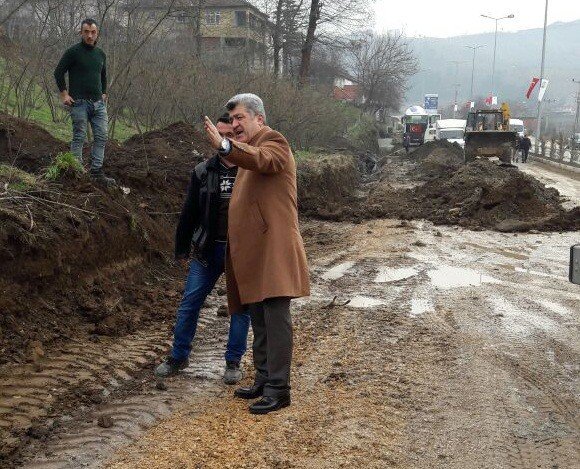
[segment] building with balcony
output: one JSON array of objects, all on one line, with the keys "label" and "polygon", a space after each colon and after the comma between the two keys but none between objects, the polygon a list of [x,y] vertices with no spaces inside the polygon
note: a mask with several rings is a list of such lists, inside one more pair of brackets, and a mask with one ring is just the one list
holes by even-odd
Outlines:
[{"label": "building with balcony", "polygon": [[192,43],[199,44],[199,51],[217,53],[242,59],[253,68],[269,66],[269,52],[271,47],[272,25],[267,15],[245,0],[182,0],[177,2],[168,14],[167,2],[155,1],[140,2],[139,6],[128,13],[148,25],[153,25],[164,17],[162,26],[159,30],[159,35],[191,39]]}]

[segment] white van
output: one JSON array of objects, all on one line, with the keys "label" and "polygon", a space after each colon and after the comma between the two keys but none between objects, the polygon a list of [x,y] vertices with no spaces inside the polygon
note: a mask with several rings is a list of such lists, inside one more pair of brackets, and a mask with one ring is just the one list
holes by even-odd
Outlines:
[{"label": "white van", "polygon": [[522,120],[518,119],[510,119],[509,122],[510,131],[514,131],[517,132],[518,136],[521,138],[523,138],[525,134],[525,128],[524,123]]},{"label": "white van", "polygon": [[435,140],[446,140],[452,143],[458,143],[463,149],[464,145],[464,135],[466,124],[466,120],[460,119],[442,119],[437,121],[435,125],[436,129],[435,136]]}]

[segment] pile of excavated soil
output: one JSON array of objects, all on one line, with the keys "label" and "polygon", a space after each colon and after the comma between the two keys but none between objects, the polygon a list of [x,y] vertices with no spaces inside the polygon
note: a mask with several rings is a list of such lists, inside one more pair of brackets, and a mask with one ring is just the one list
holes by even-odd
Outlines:
[{"label": "pile of excavated soil", "polygon": [[307,216],[311,216],[322,219],[335,220],[343,220],[353,216],[353,209],[357,204],[355,198],[355,193],[360,183],[355,156],[336,154],[319,155],[306,159],[297,161],[298,202],[300,213]]},{"label": "pile of excavated soil", "polygon": [[[460,148],[443,142],[423,146],[414,153],[417,162],[402,176],[416,181],[416,187],[403,189],[395,187],[394,181],[386,177],[371,191],[367,204],[362,208],[364,216],[379,217],[399,217],[405,219],[424,218],[440,224],[455,224],[475,229],[487,228],[502,231],[515,231],[542,230],[548,231],[575,230],[580,228],[580,209],[566,211],[562,206],[558,191],[547,187],[536,179],[523,173],[514,167],[500,166],[488,160],[479,160],[466,165],[460,162]],[[389,164],[382,169],[385,174],[390,172]],[[401,163],[393,161],[390,166]]]},{"label": "pile of excavated soil", "polygon": [[[0,334],[1,364],[34,360],[33,350],[42,349],[81,334],[119,335],[132,331],[140,324],[174,312],[164,302],[177,303],[177,292],[168,300],[167,293],[182,285],[166,285],[168,262],[172,255],[176,215],[180,210],[192,169],[210,150],[205,139],[190,126],[178,123],[160,131],[150,132],[131,139],[123,146],[112,142],[107,149],[105,167],[130,192],[119,188],[103,189],[92,184],[86,175],[66,175],[51,183],[41,176],[57,152],[66,151],[68,145],[57,140],[34,124],[2,114],[0,119],[0,196]],[[151,261],[160,274],[152,280]]]},{"label": "pile of excavated soil", "polygon": [[442,173],[448,173],[461,167],[464,163],[464,156],[462,148],[457,144],[443,140],[443,141],[430,142],[418,148],[411,156],[417,160],[419,164],[419,169],[427,179],[438,175]]},{"label": "pile of excavated soil", "polygon": [[[213,153],[205,137],[188,124],[176,123],[164,129],[135,136],[123,144],[110,142],[106,150],[105,171],[118,180],[119,188],[103,189],[92,184],[86,175],[68,175],[50,183],[42,175],[58,153],[69,147],[34,124],[2,114],[0,118],[0,163],[4,165],[0,178],[0,330],[1,364],[33,360],[34,350],[53,346],[59,342],[80,334],[123,334],[160,315],[173,312],[174,308],[155,308],[166,296],[167,286],[150,287],[151,262],[160,270],[165,269],[171,256],[176,221],[194,165]],[[355,158],[343,155],[327,155],[300,162],[298,166],[299,200],[301,212],[327,218],[341,218],[347,216],[358,181]]]},{"label": "pile of excavated soil", "polygon": [[15,166],[30,172],[35,172],[44,167],[48,166],[55,155],[60,152],[67,151],[69,145],[55,138],[49,133],[37,125],[26,120],[10,116],[4,113],[0,112],[0,163],[3,163]]},{"label": "pile of excavated soil", "polygon": [[162,224],[156,222],[119,190],[103,191],[94,187],[85,175],[78,178],[65,178],[58,181],[61,187],[39,180],[31,187],[18,191],[8,189],[0,198],[0,331],[1,363],[29,361],[31,344],[47,344],[77,335],[80,329],[85,333],[121,334],[133,329],[143,316],[153,312],[146,309],[129,314],[127,309],[139,286],[143,285],[144,274],[136,275],[149,260],[164,257],[164,252],[171,244],[172,236]]},{"label": "pile of excavated soil", "polygon": [[196,164],[215,154],[204,135],[200,133],[192,126],[186,123],[178,122],[161,129],[134,136],[122,145],[111,144],[108,150],[106,166],[109,173],[118,180],[121,185],[129,187],[140,199],[140,205],[151,213],[174,213],[180,209],[192,171]]}]

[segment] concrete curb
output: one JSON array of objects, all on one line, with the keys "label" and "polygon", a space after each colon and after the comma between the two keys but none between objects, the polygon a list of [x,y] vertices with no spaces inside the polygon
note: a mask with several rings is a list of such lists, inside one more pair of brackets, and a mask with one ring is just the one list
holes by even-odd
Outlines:
[{"label": "concrete curb", "polygon": [[558,167],[558,168],[573,172],[580,173],[580,164],[572,162],[564,162],[547,158],[534,154],[530,153],[529,157],[543,163]]}]

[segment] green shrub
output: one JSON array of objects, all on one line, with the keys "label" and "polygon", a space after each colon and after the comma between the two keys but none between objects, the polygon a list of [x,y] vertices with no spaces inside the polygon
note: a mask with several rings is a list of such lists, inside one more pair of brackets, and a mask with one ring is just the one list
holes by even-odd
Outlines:
[{"label": "green shrub", "polygon": [[354,148],[362,150],[368,150],[372,152],[378,152],[378,133],[375,120],[371,117],[366,115],[360,117],[357,123],[352,126],[348,129],[346,137],[349,142]]},{"label": "green shrub", "polygon": [[48,167],[44,177],[49,180],[56,180],[63,174],[67,172],[80,173],[84,172],[82,165],[75,155],[70,152],[64,152],[58,154],[55,158],[54,162]]}]

